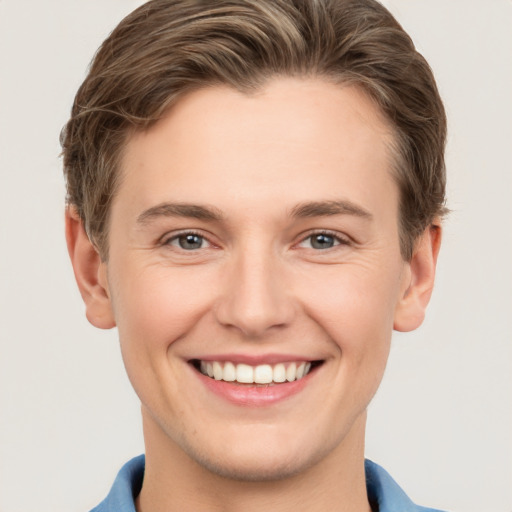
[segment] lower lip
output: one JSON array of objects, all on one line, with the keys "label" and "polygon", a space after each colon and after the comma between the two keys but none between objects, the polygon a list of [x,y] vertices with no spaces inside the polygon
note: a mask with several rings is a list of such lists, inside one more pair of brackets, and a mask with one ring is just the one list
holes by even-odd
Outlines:
[{"label": "lower lip", "polygon": [[242,385],[220,380],[216,380],[206,376],[195,370],[194,371],[207,388],[215,394],[232,403],[239,406],[255,407],[260,406],[269,406],[298,394],[310,382],[311,372],[307,376],[295,381],[268,385]]}]

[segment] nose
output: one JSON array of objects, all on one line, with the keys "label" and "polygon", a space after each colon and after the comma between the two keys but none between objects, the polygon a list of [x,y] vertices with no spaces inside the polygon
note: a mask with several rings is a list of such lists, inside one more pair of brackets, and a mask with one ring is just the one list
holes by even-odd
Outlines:
[{"label": "nose", "polygon": [[222,289],[216,309],[216,314],[218,322],[225,326],[235,329],[242,333],[244,337],[254,339],[263,337],[271,331],[281,329],[290,324],[294,315],[294,305],[290,290],[286,285],[285,274],[282,264],[269,254],[257,254],[247,250],[236,258],[236,262],[232,261],[222,278]]}]

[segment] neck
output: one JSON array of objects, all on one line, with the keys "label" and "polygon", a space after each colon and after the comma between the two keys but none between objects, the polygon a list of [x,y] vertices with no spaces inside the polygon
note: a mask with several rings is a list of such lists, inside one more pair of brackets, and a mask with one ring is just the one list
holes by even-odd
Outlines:
[{"label": "neck", "polygon": [[148,414],[143,414],[146,449],[146,466],[143,487],[136,501],[137,512],[190,512],[200,510],[215,512],[233,512],[241,510],[248,512],[257,512],[270,509],[274,512],[295,512],[299,510],[318,512],[327,510],[349,512],[370,512],[366,489],[364,466],[364,435],[366,414],[361,415],[340,444],[322,459],[298,474],[281,480],[265,481],[250,481],[236,480],[215,474],[193,459],[165,434],[157,423]]}]

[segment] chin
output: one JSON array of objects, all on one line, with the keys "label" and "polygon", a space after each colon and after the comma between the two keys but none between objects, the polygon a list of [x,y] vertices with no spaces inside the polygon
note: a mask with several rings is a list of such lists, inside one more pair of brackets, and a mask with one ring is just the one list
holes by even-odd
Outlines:
[{"label": "chin", "polygon": [[264,482],[284,480],[304,471],[310,464],[302,463],[298,461],[295,462],[250,460],[246,461],[236,460],[227,460],[209,459],[203,456],[197,461],[207,470],[216,475],[227,479],[244,482]]},{"label": "chin", "polygon": [[278,449],[270,443],[265,448],[257,443],[251,446],[249,450],[237,449],[232,444],[226,453],[219,453],[215,450],[199,452],[188,446],[186,450],[188,456],[195,460],[200,466],[215,475],[232,480],[250,482],[264,482],[284,480],[306,471],[326,456],[329,450],[322,447],[321,451],[308,453],[303,449],[287,450],[282,446]]}]

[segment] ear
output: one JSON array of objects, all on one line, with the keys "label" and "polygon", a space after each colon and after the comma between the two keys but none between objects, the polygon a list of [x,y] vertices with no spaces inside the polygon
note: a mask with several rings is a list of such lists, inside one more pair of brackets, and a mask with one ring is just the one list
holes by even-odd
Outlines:
[{"label": "ear", "polygon": [[424,320],[425,312],[433,290],[436,266],[441,240],[441,224],[433,224],[425,230],[423,234],[417,241],[411,261],[407,265],[407,270],[404,274],[403,290],[395,311],[394,324],[394,329],[398,331],[411,331],[419,327]]},{"label": "ear", "polygon": [[86,307],[86,316],[90,323],[98,328],[109,329],[116,326],[109,292],[106,269],[106,263],[101,261],[100,255],[86,233],[81,220],[75,208],[67,206],[65,218],[67,246],[74,272],[75,278]]}]

